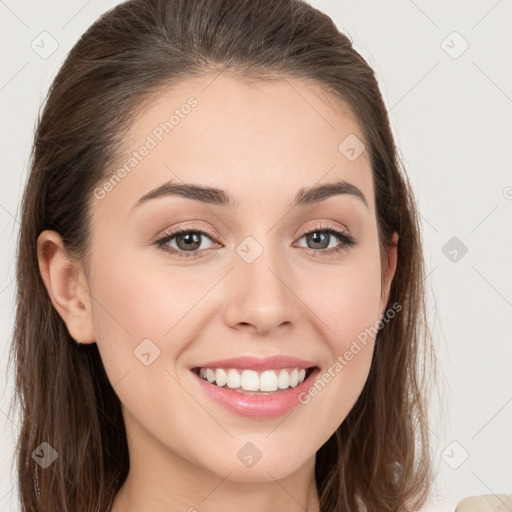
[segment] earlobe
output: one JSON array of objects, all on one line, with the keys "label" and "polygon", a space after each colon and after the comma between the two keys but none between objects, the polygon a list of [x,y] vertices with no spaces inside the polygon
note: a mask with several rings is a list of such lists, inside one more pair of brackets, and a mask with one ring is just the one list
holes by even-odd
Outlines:
[{"label": "earlobe", "polygon": [[53,305],[65,323],[72,338],[82,343],[91,343],[95,341],[91,310],[91,302],[86,280],[84,278],[82,269],[79,263],[72,261],[66,254],[64,244],[60,235],[55,231],[46,230],[40,233],[37,242],[37,253],[40,273],[51,301]]}]

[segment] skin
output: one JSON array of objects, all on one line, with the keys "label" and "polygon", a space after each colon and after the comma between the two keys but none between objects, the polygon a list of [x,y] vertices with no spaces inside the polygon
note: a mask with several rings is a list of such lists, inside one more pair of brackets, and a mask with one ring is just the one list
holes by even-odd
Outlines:
[{"label": "skin", "polygon": [[[232,77],[211,75],[189,80],[161,93],[135,120],[119,161],[125,161],[172,111],[193,95],[199,103],[104,199],[92,199],[92,256],[89,271],[66,257],[60,236],[54,231],[43,231],[38,240],[40,271],[51,299],[73,338],[84,343],[97,343],[109,378],[122,403],[131,460],[130,474],[114,500],[113,512],[224,511],[319,511],[314,475],[315,454],[341,424],[359,396],[368,375],[373,352],[374,338],[306,405],[299,405],[289,414],[274,419],[246,418],[225,410],[202,393],[188,368],[192,365],[236,355],[290,355],[314,361],[325,373],[364,329],[374,325],[385,312],[390,284],[396,269],[396,232],[384,260],[380,259],[371,168],[366,152],[350,162],[337,147],[351,133],[363,140],[362,133],[347,107],[333,101],[320,86],[294,78],[248,84]],[[168,180],[218,187],[234,195],[241,205],[237,211],[180,197],[155,198],[128,213],[141,196]],[[217,236],[200,236],[203,257],[181,258],[151,244],[174,226],[195,229],[211,228]],[[298,189],[343,179],[362,190],[369,207],[352,195],[337,195],[315,205],[289,207]],[[326,256],[303,234],[324,221],[355,237],[357,246]],[[264,250],[250,265],[236,253],[237,245],[251,235]],[[147,337],[160,349],[160,355],[147,367],[134,356],[134,351]],[[235,455],[249,441],[263,454],[260,460],[248,469]],[[186,251],[175,237],[166,246]],[[332,235],[322,248],[341,245]],[[381,271],[386,283],[381,293]]]}]

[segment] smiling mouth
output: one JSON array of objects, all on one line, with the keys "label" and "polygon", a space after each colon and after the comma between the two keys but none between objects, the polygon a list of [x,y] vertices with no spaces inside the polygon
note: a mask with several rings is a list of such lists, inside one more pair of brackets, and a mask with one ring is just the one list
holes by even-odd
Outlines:
[{"label": "smiling mouth", "polygon": [[228,389],[235,392],[246,395],[268,395],[279,394],[296,387],[308,379],[315,370],[320,369],[316,366],[307,368],[293,367],[258,371],[247,369],[221,368],[204,368],[198,367],[190,369],[200,378],[219,388]]}]

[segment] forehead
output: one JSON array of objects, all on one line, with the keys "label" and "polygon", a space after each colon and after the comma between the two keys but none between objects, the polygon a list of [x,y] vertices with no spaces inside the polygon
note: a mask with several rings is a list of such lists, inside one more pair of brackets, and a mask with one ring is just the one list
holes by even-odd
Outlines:
[{"label": "forehead", "polygon": [[266,200],[277,203],[290,203],[299,188],[317,184],[345,180],[362,189],[372,210],[373,196],[371,169],[365,150],[357,159],[347,158],[345,141],[356,141],[363,147],[363,134],[349,107],[329,94],[318,84],[295,78],[267,81],[258,80],[249,82],[220,74],[196,77],[153,95],[138,111],[132,121],[117,160],[107,174],[107,179],[121,168],[125,170],[100,207],[114,206],[125,214],[141,196],[149,190],[167,181],[198,183],[227,190],[242,203],[253,201],[260,203]]}]

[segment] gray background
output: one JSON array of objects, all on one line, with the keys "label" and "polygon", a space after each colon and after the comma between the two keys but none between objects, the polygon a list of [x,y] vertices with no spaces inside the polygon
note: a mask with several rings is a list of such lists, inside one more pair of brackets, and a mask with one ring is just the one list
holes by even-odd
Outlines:
[{"label": "gray background", "polygon": [[[416,0],[374,1],[316,0],[309,2],[332,17],[339,29],[347,33],[377,74],[403,162],[415,190],[423,225],[432,325],[441,369],[440,377],[441,409],[433,397],[431,429],[437,470],[435,495],[425,511],[452,511],[460,498],[473,494],[512,493],[512,337],[512,177],[511,166],[512,70],[510,66],[512,5],[510,0],[431,2]],[[75,41],[99,15],[119,2],[55,0],[48,2],[0,0],[1,46],[0,105],[1,109],[0,226],[2,241],[0,245],[0,284],[1,318],[0,359],[2,382],[0,389],[0,512],[18,511],[14,475],[9,472],[18,419],[6,417],[12,392],[12,375],[6,376],[6,359],[13,323],[15,249],[21,196],[27,173],[27,163],[38,109],[57,70]]]}]

